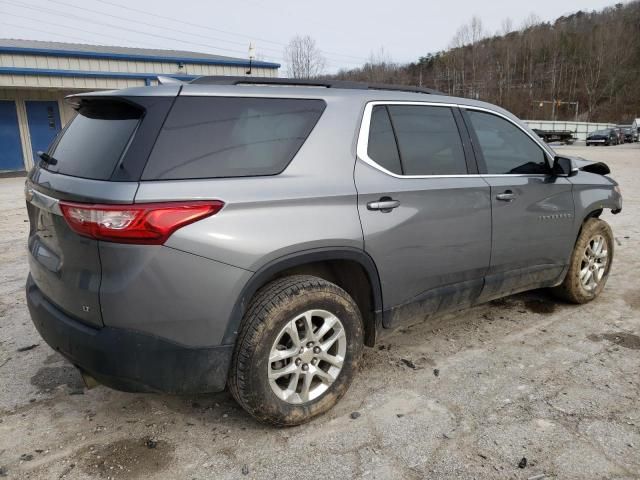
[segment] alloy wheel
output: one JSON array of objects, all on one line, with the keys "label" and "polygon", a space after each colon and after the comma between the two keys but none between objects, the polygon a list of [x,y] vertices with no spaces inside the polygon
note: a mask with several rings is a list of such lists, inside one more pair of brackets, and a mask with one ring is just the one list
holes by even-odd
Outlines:
[{"label": "alloy wheel", "polygon": [[586,291],[594,291],[602,280],[605,274],[608,260],[608,247],[606,239],[601,235],[596,235],[590,239],[584,252],[581,262],[580,272],[579,272],[581,284]]},{"label": "alloy wheel", "polygon": [[333,384],[342,370],[347,348],[347,341],[344,327],[339,318],[326,310],[307,310],[288,322],[278,334],[269,354],[268,377],[272,391],[283,401],[293,404],[306,403],[319,397]]}]

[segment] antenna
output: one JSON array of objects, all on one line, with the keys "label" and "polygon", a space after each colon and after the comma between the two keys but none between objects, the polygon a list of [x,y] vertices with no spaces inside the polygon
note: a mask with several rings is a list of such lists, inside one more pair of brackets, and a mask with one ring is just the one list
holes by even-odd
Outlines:
[{"label": "antenna", "polygon": [[248,50],[249,62],[249,68],[246,72],[247,76],[252,74],[252,62],[255,57],[255,48],[252,41],[251,43],[250,41]]}]

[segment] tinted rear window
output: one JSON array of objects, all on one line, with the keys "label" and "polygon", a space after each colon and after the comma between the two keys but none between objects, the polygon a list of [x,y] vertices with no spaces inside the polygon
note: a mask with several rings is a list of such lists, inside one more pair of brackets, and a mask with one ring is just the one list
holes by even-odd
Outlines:
[{"label": "tinted rear window", "polygon": [[59,139],[53,143],[50,153],[57,161],[56,165],[40,164],[45,168],[60,173],[85,178],[103,180],[109,179],[115,167],[118,163],[131,139],[144,111],[125,102],[109,100],[83,100],[78,109],[78,113],[62,133]]},{"label": "tinted rear window", "polygon": [[251,176],[279,174],[287,166],[307,138],[325,108],[323,100],[219,97],[178,97],[164,125],[142,176],[143,180],[180,179]]},{"label": "tinted rear window", "polygon": [[392,125],[387,110],[386,106],[375,106],[372,111],[369,135],[368,152],[369,157],[384,168],[395,174],[402,174],[402,170],[397,146]]}]

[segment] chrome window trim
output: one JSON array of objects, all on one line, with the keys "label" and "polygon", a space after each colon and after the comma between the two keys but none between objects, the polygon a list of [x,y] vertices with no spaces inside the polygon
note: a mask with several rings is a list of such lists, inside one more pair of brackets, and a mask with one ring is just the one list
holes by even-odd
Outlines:
[{"label": "chrome window trim", "polygon": [[404,101],[369,101],[365,106],[359,131],[356,149],[357,158],[372,167],[392,177],[400,179],[453,178],[514,177],[545,177],[548,175],[542,174],[464,174],[442,175],[399,175],[384,168],[368,156],[368,143],[372,111],[375,106],[382,105],[406,105],[429,106],[456,108],[481,111],[496,115],[504,119],[514,125],[530,137],[543,151],[548,162],[549,162],[550,152],[536,139],[526,130],[521,126],[514,122],[508,117],[498,112],[486,108],[454,103],[436,102]]}]

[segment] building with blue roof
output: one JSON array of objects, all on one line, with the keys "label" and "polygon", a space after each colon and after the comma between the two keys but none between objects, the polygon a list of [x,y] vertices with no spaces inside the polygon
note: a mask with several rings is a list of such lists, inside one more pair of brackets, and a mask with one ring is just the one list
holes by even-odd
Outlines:
[{"label": "building with blue roof", "polygon": [[35,154],[38,150],[46,151],[48,146],[65,124],[73,118],[74,112],[63,100],[67,95],[84,91],[115,89],[156,84],[158,76],[168,76],[183,80],[190,80],[203,75],[217,75],[277,77],[280,64],[223,56],[196,52],[169,50],[134,48],[10,39],[0,39],[0,172],[28,170],[33,165]]}]

